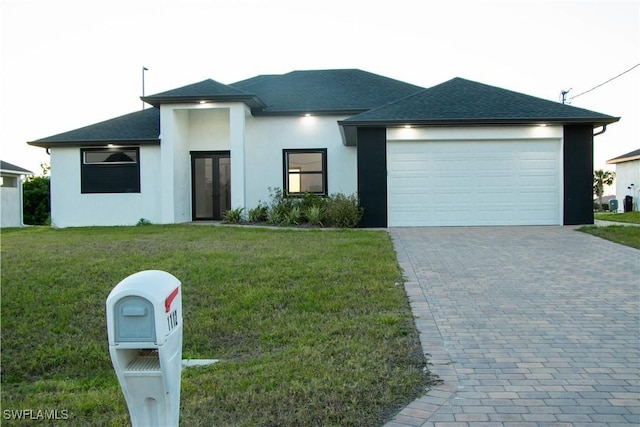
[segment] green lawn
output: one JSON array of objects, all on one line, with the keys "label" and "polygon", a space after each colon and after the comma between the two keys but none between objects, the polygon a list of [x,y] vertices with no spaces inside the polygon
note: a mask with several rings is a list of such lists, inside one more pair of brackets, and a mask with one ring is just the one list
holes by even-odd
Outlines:
[{"label": "green lawn", "polygon": [[[139,270],[158,269],[170,272],[182,281],[184,329],[183,358],[217,358],[223,361],[213,366],[187,369],[182,373],[181,426],[379,425],[424,391],[430,381],[403,286],[396,285],[401,274],[387,233],[358,230],[283,230],[185,225],[153,226],[135,227],[58,229],[36,227],[1,231],[2,337],[2,410],[39,409],[67,411],[69,418],[63,425],[123,426],[128,422],[127,410],[109,358],[105,319],[105,300],[111,289],[122,279]],[[3,425],[29,425],[24,422],[3,421]]]},{"label": "green lawn", "polygon": [[598,226],[585,226],[578,229],[578,231],[584,232],[598,237],[618,243],[638,249],[640,249],[640,226],[611,225],[606,227]]},{"label": "green lawn", "polygon": [[[607,227],[597,226],[587,226],[579,228],[578,230],[608,240],[638,249],[640,249],[640,227],[634,226],[612,225]],[[610,213],[596,212],[593,217],[597,220],[626,223],[640,224],[640,212]]]},{"label": "green lawn", "polygon": [[615,213],[594,213],[595,219],[607,221],[630,223],[640,224],[640,212],[634,211],[635,212]]}]

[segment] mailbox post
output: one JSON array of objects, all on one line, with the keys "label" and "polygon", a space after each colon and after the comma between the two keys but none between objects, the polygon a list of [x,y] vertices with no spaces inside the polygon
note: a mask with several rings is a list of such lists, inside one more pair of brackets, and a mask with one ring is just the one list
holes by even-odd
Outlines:
[{"label": "mailbox post", "polygon": [[111,292],[106,301],[107,332],[111,359],[129,410],[132,426],[178,426],[179,417],[180,387],[182,356],[182,305],[180,281],[172,275],[162,271],[150,270],[136,273],[122,280]]}]

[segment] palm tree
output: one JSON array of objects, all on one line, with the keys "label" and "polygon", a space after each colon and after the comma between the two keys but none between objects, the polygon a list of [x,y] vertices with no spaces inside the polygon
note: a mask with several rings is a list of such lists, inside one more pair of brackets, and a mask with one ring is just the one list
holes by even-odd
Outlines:
[{"label": "palm tree", "polygon": [[614,181],[615,177],[615,172],[600,169],[595,171],[594,170],[593,189],[593,193],[598,197],[599,205],[598,211],[602,209],[602,196],[604,191],[604,187],[612,185]]}]

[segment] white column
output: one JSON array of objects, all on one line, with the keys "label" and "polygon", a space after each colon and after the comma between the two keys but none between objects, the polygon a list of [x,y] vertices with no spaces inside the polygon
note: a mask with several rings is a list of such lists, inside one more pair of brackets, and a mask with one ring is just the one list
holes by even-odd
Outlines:
[{"label": "white column", "polygon": [[174,112],[170,105],[168,106],[161,106],[160,121],[160,136],[161,142],[160,167],[161,171],[160,176],[160,195],[161,223],[174,223],[174,148],[175,144],[174,139],[175,138],[174,131]]},{"label": "white column", "polygon": [[246,184],[245,155],[245,120],[246,108],[244,104],[237,103],[230,106],[230,151],[231,173],[231,209],[242,208],[246,208],[246,193],[245,188]]}]

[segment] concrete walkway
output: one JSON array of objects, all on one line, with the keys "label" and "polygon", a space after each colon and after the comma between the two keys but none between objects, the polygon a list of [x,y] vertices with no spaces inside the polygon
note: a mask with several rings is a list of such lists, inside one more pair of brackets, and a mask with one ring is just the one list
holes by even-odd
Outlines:
[{"label": "concrete walkway", "polygon": [[572,227],[486,227],[452,228],[397,228],[389,230],[406,280],[406,286],[424,352],[429,356],[430,370],[443,380],[399,413],[386,427],[427,426],[619,426],[640,425],[640,251],[578,232]]}]

